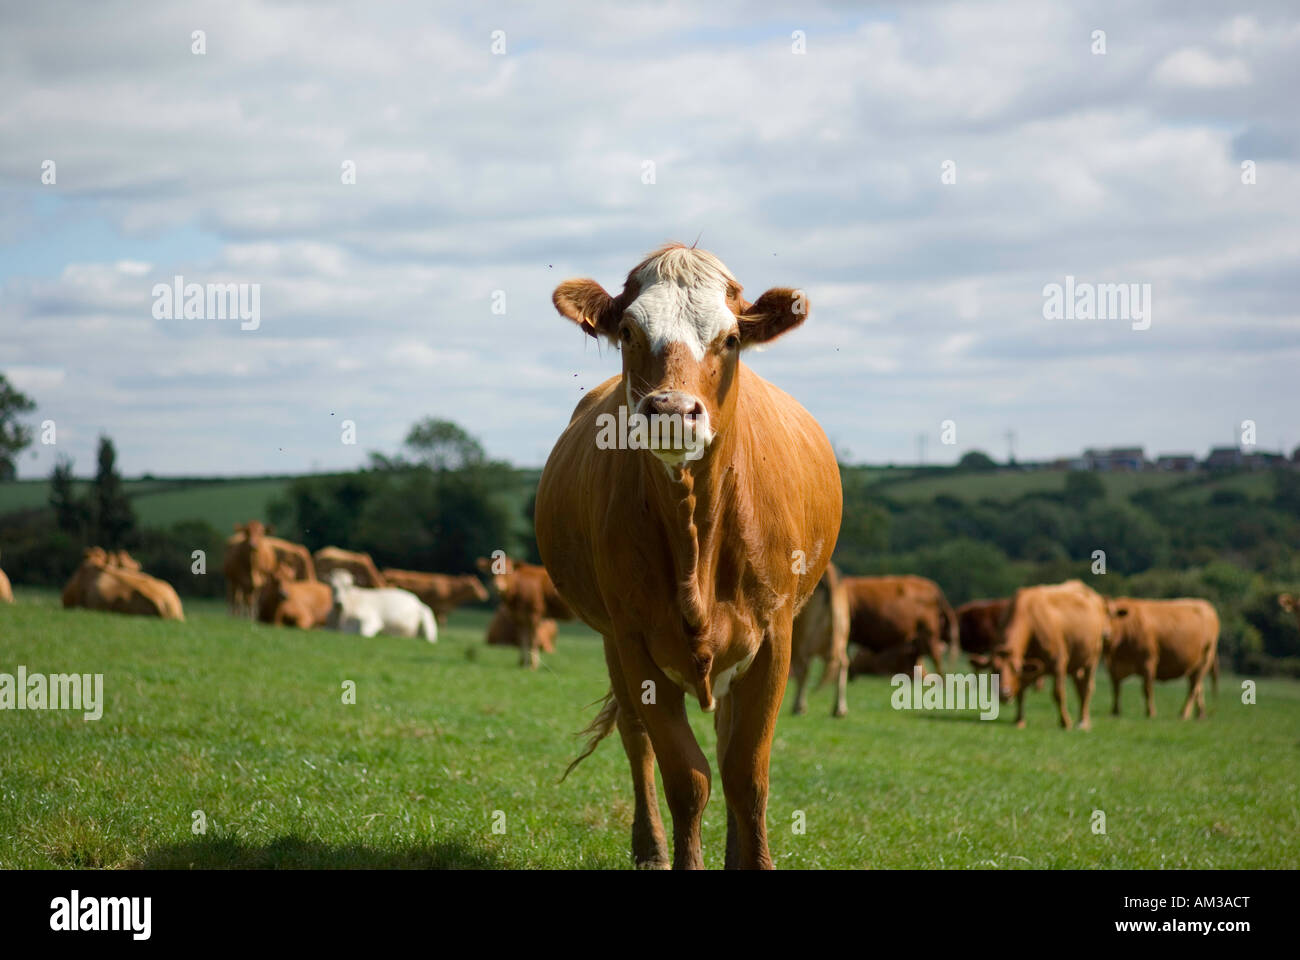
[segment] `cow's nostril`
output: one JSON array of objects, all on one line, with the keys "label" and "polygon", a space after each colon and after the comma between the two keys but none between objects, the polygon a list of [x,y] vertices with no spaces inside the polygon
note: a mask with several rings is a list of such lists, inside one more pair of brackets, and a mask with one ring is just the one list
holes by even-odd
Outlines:
[{"label": "cow's nostril", "polygon": [[698,399],[686,414],[687,419],[694,419],[702,416],[705,412],[703,405]]}]

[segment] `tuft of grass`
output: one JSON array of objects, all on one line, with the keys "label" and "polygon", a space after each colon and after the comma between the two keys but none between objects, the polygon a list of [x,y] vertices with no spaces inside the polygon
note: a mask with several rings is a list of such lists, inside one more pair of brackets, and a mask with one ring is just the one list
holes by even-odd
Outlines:
[{"label": "tuft of grass", "polygon": [[[55,593],[19,589],[18,604],[0,606],[0,672],[103,673],[105,704],[100,721],[61,711],[0,711],[0,868],[627,868],[632,803],[627,765],[616,736],[608,739],[563,785],[556,782],[607,684],[601,643],[581,625],[562,624],[558,650],[536,674],[518,669],[516,650],[483,645],[487,614],[455,613],[438,642],[280,629],[233,620],[215,603],[188,601],[185,624],[60,609]],[[1137,681],[1126,683],[1123,717],[1111,717],[1109,682],[1100,677],[1091,733],[1058,730],[1049,693],[1030,694],[1027,729],[1015,730],[1010,710],[990,723],[962,714],[894,711],[888,678],[860,678],[849,686],[850,716],[832,720],[829,688],[812,694],[806,716],[781,715],[773,750],[769,826],[773,858],[785,868],[1239,868],[1300,866],[1300,683],[1257,680],[1256,705],[1241,703],[1240,680],[1226,676],[1208,721],[1178,721],[1185,683],[1159,684],[1156,720],[1144,718]],[[703,820],[706,863],[721,866],[726,816],[715,764],[714,793]],[[692,721],[706,753],[713,751],[712,719],[692,708]],[[356,684],[356,704],[342,703],[346,680]],[[1094,811],[1105,813],[1105,834],[1093,833]]]}]

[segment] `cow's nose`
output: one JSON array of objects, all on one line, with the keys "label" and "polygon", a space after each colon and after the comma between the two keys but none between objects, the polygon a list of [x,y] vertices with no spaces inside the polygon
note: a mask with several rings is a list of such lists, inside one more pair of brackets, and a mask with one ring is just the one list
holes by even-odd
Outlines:
[{"label": "cow's nose", "polygon": [[681,391],[662,391],[647,396],[644,402],[647,413],[654,415],[678,415],[687,420],[698,418],[704,414],[704,406],[696,397]]}]

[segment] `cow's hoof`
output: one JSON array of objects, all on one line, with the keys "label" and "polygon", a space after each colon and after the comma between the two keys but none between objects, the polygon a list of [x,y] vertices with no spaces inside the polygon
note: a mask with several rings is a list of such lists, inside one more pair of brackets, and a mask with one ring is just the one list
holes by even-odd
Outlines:
[{"label": "cow's hoof", "polygon": [[832,712],[832,717],[840,718],[846,716],[848,712],[846,707],[842,708],[838,707]]},{"label": "cow's hoof", "polygon": [[1016,721],[1015,725],[1017,729],[1024,729],[1026,726],[1026,722],[1024,719]]},{"label": "cow's hoof", "polygon": [[1088,722],[1083,722],[1078,725],[1078,730],[1086,732],[1091,730],[1091,725],[1090,721],[1086,721]]},{"label": "cow's hoof", "polygon": [[793,709],[793,715],[797,716],[802,715],[806,712],[806,707],[801,706],[796,704]]},{"label": "cow's hoof", "polygon": [[671,864],[665,860],[648,860],[646,861],[638,861],[636,864],[636,870],[671,870]]}]

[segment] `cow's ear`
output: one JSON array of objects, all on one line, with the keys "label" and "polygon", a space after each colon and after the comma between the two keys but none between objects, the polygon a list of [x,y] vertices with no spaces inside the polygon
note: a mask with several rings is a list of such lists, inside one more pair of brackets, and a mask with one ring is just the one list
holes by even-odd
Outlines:
[{"label": "cow's ear", "polygon": [[741,300],[738,315],[742,346],[767,343],[800,325],[808,316],[810,306],[804,291],[790,288],[771,288],[750,305]]},{"label": "cow's ear", "polygon": [[1129,609],[1126,607],[1115,607],[1112,614],[1117,618],[1127,617],[1129,614]]},{"label": "cow's ear", "polygon": [[561,283],[553,293],[553,302],[558,312],[574,322],[589,335],[596,339],[603,336],[611,340],[616,339],[617,327],[620,318],[621,306],[618,300],[610,296],[594,279],[572,279]]}]

